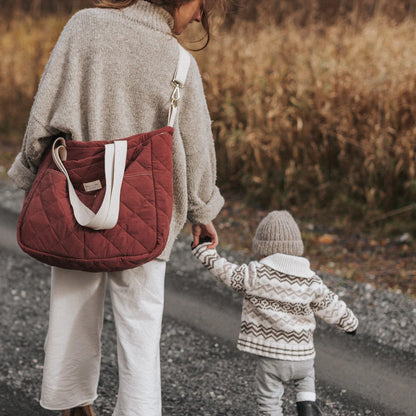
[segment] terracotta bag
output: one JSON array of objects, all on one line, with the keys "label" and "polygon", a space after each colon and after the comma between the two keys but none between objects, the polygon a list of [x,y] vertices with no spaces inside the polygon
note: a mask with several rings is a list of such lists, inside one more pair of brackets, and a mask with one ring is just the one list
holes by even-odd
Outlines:
[{"label": "terracotta bag", "polygon": [[23,251],[44,263],[58,267],[92,272],[117,271],[136,267],[158,257],[164,249],[168,238],[173,204],[172,137],[180,89],[184,86],[191,56],[180,46],[177,70],[172,81],[173,88],[168,125],[159,130],[112,141],[96,141],[88,142],[66,141],[62,138],[57,138],[43,157],[35,180],[25,201],[18,221],[17,240]]}]

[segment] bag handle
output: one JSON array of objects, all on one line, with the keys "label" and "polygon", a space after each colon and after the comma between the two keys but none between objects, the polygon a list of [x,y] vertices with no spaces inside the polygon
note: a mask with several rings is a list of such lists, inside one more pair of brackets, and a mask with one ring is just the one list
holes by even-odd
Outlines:
[{"label": "bag handle", "polygon": [[[127,152],[127,140],[118,140],[105,145],[105,171],[106,189],[103,201],[99,209],[96,214],[80,201],[72,184],[68,173],[62,161],[66,161],[67,153],[64,138],[60,137],[54,141],[52,148],[52,156],[55,163],[59,170],[65,175],[67,180],[70,203],[73,209],[75,220],[82,226],[96,230],[111,229],[117,224],[119,214],[120,196],[125,167]],[[172,82],[174,88],[171,97],[171,102],[169,111],[168,126],[173,127],[177,115],[178,107],[178,102],[180,98],[180,89],[184,87],[190,63],[190,54],[179,44],[179,57],[177,67]]]},{"label": "bag handle", "polygon": [[56,165],[66,177],[68,186],[69,197],[76,221],[82,226],[97,230],[110,229],[114,227],[118,221],[121,189],[124,174],[127,152],[127,141],[123,140],[110,143],[105,145],[105,154],[104,158],[106,187],[104,199],[99,209],[96,214],[80,201],[73,186],[68,173],[62,161],[66,159],[67,152],[64,139],[61,137],[55,140],[52,147],[52,156]]}]

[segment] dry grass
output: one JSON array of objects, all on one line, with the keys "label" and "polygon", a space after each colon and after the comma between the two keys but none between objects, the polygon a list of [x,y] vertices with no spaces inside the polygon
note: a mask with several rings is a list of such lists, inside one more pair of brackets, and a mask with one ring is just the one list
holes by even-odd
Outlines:
[{"label": "dry grass", "polygon": [[0,53],[1,57],[0,64],[0,172],[4,172],[8,167],[19,149],[37,86],[50,52],[68,17],[56,17],[52,16],[35,19],[25,16],[21,16],[8,22],[0,22]]},{"label": "dry grass", "polygon": [[[416,12],[416,0],[291,0],[228,0],[230,11],[228,21],[234,20],[235,18],[247,20],[266,20],[280,23],[285,20],[289,19],[301,25],[317,21],[332,21],[340,16],[346,17],[350,22],[355,23],[382,14],[400,21],[410,16],[414,16]],[[89,7],[93,4],[93,0],[2,0],[2,12],[0,19],[4,18],[8,20],[13,15],[23,13],[38,17],[50,13],[68,13],[83,7]]]},{"label": "dry grass", "polygon": [[341,17],[354,25],[364,22],[371,18],[383,15],[396,21],[399,22],[410,17],[414,17],[416,13],[416,0],[301,0],[248,0],[246,1],[232,1],[232,12],[228,18],[229,21],[234,20],[234,16],[247,20],[280,23],[286,21],[290,21],[300,25],[307,25],[316,22],[334,23]]},{"label": "dry grass", "polygon": [[2,0],[1,7],[2,8],[1,12],[0,19],[6,22],[15,17],[19,17],[23,15],[29,15],[36,18],[47,15],[65,14],[73,12],[84,7],[91,7],[93,0]]},{"label": "dry grass", "polygon": [[[0,102],[1,106],[0,123],[2,133],[11,133],[12,138],[7,134],[2,135],[2,143],[14,143],[13,134],[15,130],[21,132],[30,107],[46,62],[67,18],[48,17],[37,20],[27,17],[22,17],[5,24],[0,22],[0,48],[2,57],[0,65]],[[46,26],[48,30],[44,30]]]},{"label": "dry grass", "polygon": [[[367,0],[363,2],[338,2],[348,13],[334,25],[316,18],[307,20],[305,12],[278,11],[283,18],[278,26],[270,21],[268,8],[260,8],[258,21],[240,20],[229,29],[222,27],[206,52],[196,54],[203,74],[216,140],[220,183],[232,190],[243,190],[249,199],[267,208],[296,205],[327,212],[347,213],[360,218],[411,204],[416,199],[415,124],[416,104],[416,65],[414,20],[400,18],[398,11],[394,21],[379,11],[392,2],[383,2],[370,13],[358,12],[357,4],[371,6],[376,1]],[[0,133],[2,154],[0,164],[7,165],[18,149],[38,82],[49,54],[67,18],[52,16],[35,19],[22,16],[0,24]],[[305,9],[323,7],[325,1],[305,2]],[[395,2],[397,10],[412,7],[413,1]],[[369,19],[352,19],[356,16],[376,16]],[[279,2],[268,2],[270,8]]]},{"label": "dry grass", "polygon": [[405,21],[398,24],[378,16],[358,28],[341,22],[337,25],[327,26],[318,23],[301,28],[289,22],[280,26],[259,26],[245,22],[219,37],[211,44],[209,53],[198,55],[204,77],[217,140],[220,177],[223,183],[237,189],[246,189],[250,199],[267,206],[308,205],[352,212],[360,216],[408,204],[416,199],[416,125],[415,121],[416,107],[416,56],[411,52],[416,45],[414,21]]}]

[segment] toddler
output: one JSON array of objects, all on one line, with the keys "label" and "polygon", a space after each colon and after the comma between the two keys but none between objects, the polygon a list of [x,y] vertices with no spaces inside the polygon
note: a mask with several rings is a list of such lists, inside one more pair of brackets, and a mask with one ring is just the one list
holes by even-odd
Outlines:
[{"label": "toddler", "polygon": [[260,415],[275,416],[282,416],[282,398],[284,391],[283,382],[295,381],[297,412],[299,416],[318,416],[322,414],[316,403],[314,368],[315,353],[313,335],[316,324],[314,314],[331,324],[335,324],[349,334],[355,335],[358,321],[352,312],[322,281],[310,268],[310,262],[303,256],[303,244],[300,231],[293,217],[286,211],[271,211],[259,224],[253,242],[253,251],[261,260],[238,266],[219,256],[215,249],[208,249],[209,244],[204,243],[193,248],[193,253],[216,278],[240,293],[244,296],[241,325],[237,348],[258,356],[256,375],[257,402]]}]

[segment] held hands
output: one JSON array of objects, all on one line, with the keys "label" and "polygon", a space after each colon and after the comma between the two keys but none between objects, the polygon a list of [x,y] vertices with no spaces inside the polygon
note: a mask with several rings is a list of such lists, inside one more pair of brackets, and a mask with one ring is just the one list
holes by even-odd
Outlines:
[{"label": "held hands", "polygon": [[215,248],[218,244],[218,237],[214,226],[211,222],[207,224],[193,224],[192,229],[193,239],[192,248],[194,248],[198,245],[207,242],[211,242],[211,244],[206,248],[211,249]]}]

